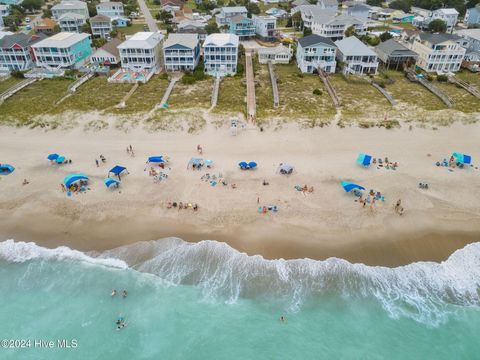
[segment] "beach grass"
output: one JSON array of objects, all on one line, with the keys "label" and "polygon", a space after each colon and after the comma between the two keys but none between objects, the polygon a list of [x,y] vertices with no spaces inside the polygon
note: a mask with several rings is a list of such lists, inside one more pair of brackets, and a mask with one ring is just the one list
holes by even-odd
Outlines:
[{"label": "beach grass", "polygon": [[211,97],[213,89],[214,79],[212,78],[205,79],[207,80],[198,81],[193,84],[187,85],[181,83],[181,81],[177,82],[170,96],[169,103],[169,108],[175,110],[179,109],[200,108],[208,109],[211,104]]},{"label": "beach grass", "polygon": [[68,87],[73,81],[62,78],[56,78],[54,79],[47,79],[33,83],[7,99],[0,106],[0,121],[14,124],[32,126],[42,126],[35,117],[38,115],[48,114],[55,105],[62,97],[66,95]]},{"label": "beach grass", "polygon": [[238,76],[230,76],[222,78],[220,85],[218,97],[218,101],[216,106],[213,110],[214,113],[246,113],[246,85],[242,81],[242,77]]},{"label": "beach grass", "polygon": [[144,27],[145,23],[135,23],[130,26],[125,27],[123,28],[119,28],[117,29],[118,33],[122,35],[122,39],[123,37],[124,39],[125,35],[132,35],[138,32],[140,32],[144,31]]},{"label": "beach grass", "polygon": [[465,113],[480,112],[480,100],[468,92],[464,89],[454,84],[446,82],[441,82],[435,81],[434,84],[436,86],[450,98],[453,102],[453,109],[461,111]]},{"label": "beach grass", "polygon": [[6,79],[1,81],[0,82],[0,94],[4,92],[24,79],[21,79],[13,77],[10,77]]},{"label": "beach grass", "polygon": [[205,118],[199,113],[194,113],[190,111],[168,111],[163,109],[159,109],[154,112],[154,114],[146,120],[145,127],[148,131],[165,131],[169,132],[180,131],[185,131],[189,133],[196,133],[203,129],[207,123]]},{"label": "beach grass", "polygon": [[271,82],[267,65],[261,65],[255,62],[255,77],[256,83],[255,90],[256,98],[257,116],[257,120],[261,122],[265,118],[269,116],[276,116],[280,114],[279,110],[274,108],[273,99],[273,95]]},{"label": "beach grass", "polygon": [[126,107],[113,110],[115,113],[128,114],[147,112],[153,109],[156,105],[160,103],[165,91],[168,86],[168,80],[166,77],[159,75],[154,75],[146,84],[140,84],[138,88],[126,102]]}]

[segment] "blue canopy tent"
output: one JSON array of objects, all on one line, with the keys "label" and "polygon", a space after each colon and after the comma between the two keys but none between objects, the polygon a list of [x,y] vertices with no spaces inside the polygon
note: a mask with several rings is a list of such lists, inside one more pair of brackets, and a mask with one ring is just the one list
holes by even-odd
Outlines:
[{"label": "blue canopy tent", "polygon": [[57,164],[61,164],[65,161],[65,157],[63,156],[58,156],[55,161]]},{"label": "blue canopy tent", "polygon": [[249,168],[248,167],[248,163],[246,162],[241,162],[238,164],[240,168],[245,169]]},{"label": "blue canopy tent", "polygon": [[213,164],[214,163],[213,160],[205,159],[205,160],[204,162],[207,167],[211,167]]},{"label": "blue canopy tent", "polygon": [[57,159],[60,155],[59,155],[55,153],[51,153],[53,154],[49,154],[47,158],[48,160],[52,161]]},{"label": "blue canopy tent", "polygon": [[252,169],[257,167],[257,163],[255,162],[250,162],[249,161],[248,166]]},{"label": "blue canopy tent", "polygon": [[[122,172],[127,170],[126,167],[121,166],[117,165],[116,165],[109,171],[108,176],[112,173],[117,176],[120,181],[121,177],[122,176],[120,176]],[[127,172],[128,174],[128,171]]]},{"label": "blue canopy tent", "polygon": [[120,185],[120,181],[114,180],[116,179],[109,178],[105,178],[104,181],[104,183],[106,186],[108,188],[113,185],[116,187],[118,187]]},{"label": "blue canopy tent", "polygon": [[455,152],[452,154],[455,158],[457,163],[466,164],[471,164],[471,156],[469,155],[459,153]]},{"label": "blue canopy tent", "polygon": [[74,183],[81,180],[86,180],[90,179],[84,174],[78,173],[80,174],[73,174],[67,175],[64,179],[64,184],[68,190],[73,183]]},{"label": "blue canopy tent", "polygon": [[15,169],[12,165],[6,164],[0,164],[0,175],[8,175],[12,173]]},{"label": "blue canopy tent", "polygon": [[149,157],[147,162],[154,163],[165,163],[165,159],[164,161],[163,156],[153,156]]},{"label": "blue canopy tent", "polygon": [[370,155],[365,154],[361,153],[357,158],[357,161],[356,159],[357,164],[361,165],[366,167],[370,165],[372,160],[372,156]]},{"label": "blue canopy tent", "polygon": [[354,189],[365,190],[365,188],[361,186],[350,182],[342,181],[341,184],[345,191],[348,192],[352,191]]}]

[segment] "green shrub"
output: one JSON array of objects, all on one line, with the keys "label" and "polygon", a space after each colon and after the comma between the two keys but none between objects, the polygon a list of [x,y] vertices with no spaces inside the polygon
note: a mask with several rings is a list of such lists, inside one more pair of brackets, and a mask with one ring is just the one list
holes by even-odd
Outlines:
[{"label": "green shrub", "polygon": [[313,94],[315,95],[319,95],[319,96],[323,94],[322,90],[321,90],[318,88],[317,88],[313,90]]},{"label": "green shrub", "polygon": [[448,78],[447,75],[438,75],[437,77],[437,81],[442,82],[447,82]]},{"label": "green shrub", "polygon": [[24,78],[24,73],[22,71],[18,70],[12,70],[11,73],[10,73],[12,77],[17,78]]}]

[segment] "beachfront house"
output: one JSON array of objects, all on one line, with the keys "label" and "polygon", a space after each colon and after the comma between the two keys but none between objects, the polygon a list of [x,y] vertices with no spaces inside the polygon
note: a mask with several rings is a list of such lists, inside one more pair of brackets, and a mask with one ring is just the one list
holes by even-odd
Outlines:
[{"label": "beachfront house", "polygon": [[59,16],[58,20],[58,24],[62,32],[75,32],[80,33],[81,31],[82,26],[87,23],[86,22],[87,18],[86,18],[82,15],[75,13],[67,13]]},{"label": "beachfront house", "polygon": [[200,55],[200,44],[198,34],[188,34],[170,33],[163,46],[165,69],[167,71],[193,71],[199,63]]},{"label": "beachfront house", "polygon": [[104,65],[108,66],[117,65],[120,63],[120,58],[118,46],[122,42],[119,38],[114,38],[91,54],[90,59],[90,63],[98,65]]},{"label": "beachfront house", "polygon": [[162,65],[162,46],[164,38],[164,35],[159,32],[139,32],[128,38],[118,46],[122,67],[123,69],[127,69],[133,71],[141,71],[146,70],[152,72],[159,70]]},{"label": "beachfront house", "polygon": [[13,70],[17,70],[24,71],[32,68],[34,64],[34,58],[31,50],[31,46],[46,37],[45,35],[28,35],[24,33],[11,33],[7,35],[0,37],[0,72],[9,72]]},{"label": "beachfront house", "polygon": [[258,55],[259,63],[263,64],[267,64],[269,61],[273,64],[288,64],[292,57],[292,51],[291,46],[287,47],[283,45],[278,46],[274,47],[258,48]]},{"label": "beachfront house", "polygon": [[312,73],[320,68],[327,73],[334,73],[336,68],[336,61],[335,57],[336,51],[336,46],[332,40],[328,38],[313,34],[299,39],[298,40],[296,55],[297,65],[302,73]]},{"label": "beachfront house", "polygon": [[480,24],[480,3],[477,4],[477,5],[473,7],[466,10],[466,13],[464,19],[464,24],[465,24],[469,27],[473,26],[478,25]]},{"label": "beachfront house", "polygon": [[58,22],[61,16],[67,14],[77,14],[81,16],[85,19],[89,19],[89,14],[87,5],[85,2],[76,0],[65,0],[54,6],[51,9],[53,19]]},{"label": "beachfront house", "polygon": [[96,15],[90,19],[90,25],[93,37],[98,37],[103,38],[107,37],[113,29],[110,17],[103,15]]},{"label": "beachfront house", "polygon": [[252,15],[252,19],[255,25],[255,33],[259,38],[263,40],[270,41],[275,39],[276,29],[276,21],[277,19],[273,16],[264,16]]},{"label": "beachfront house", "polygon": [[204,71],[213,76],[219,76],[232,75],[236,73],[237,69],[238,53],[239,39],[237,35],[233,34],[215,33],[207,36],[203,44],[204,56]]},{"label": "beachfront house", "polygon": [[220,27],[226,25],[228,26],[229,22],[229,19],[236,16],[244,16],[246,17],[248,13],[247,9],[243,6],[236,6],[232,7],[222,7],[220,13],[215,15],[217,24]]},{"label": "beachfront house", "polygon": [[343,69],[343,74],[355,74],[359,75],[370,74],[376,74],[379,64],[377,54],[355,36],[351,36],[335,42],[335,44],[338,48],[337,55],[338,60],[344,64]]},{"label": "beachfront house", "polygon": [[411,50],[418,54],[418,57],[416,65],[427,72],[438,72],[442,73],[459,71],[466,52],[466,49],[456,42],[458,41],[458,35],[444,34],[434,34],[423,32],[414,36],[407,44]]},{"label": "beachfront house", "polygon": [[49,18],[38,18],[33,21],[33,28],[35,33],[42,33],[48,36],[49,36],[53,35],[56,31],[56,29],[57,23],[53,20]]},{"label": "beachfront house", "polygon": [[104,2],[100,2],[100,3],[96,5],[97,15],[101,15],[106,16],[110,18],[124,17],[125,16],[124,11],[124,7],[122,2],[111,2],[108,1]]},{"label": "beachfront house", "polygon": [[69,69],[78,68],[83,65],[90,55],[92,51],[91,46],[91,38],[90,34],[80,33],[73,33],[61,32],[32,45],[33,52],[35,57],[36,65],[48,70]]},{"label": "beachfront house", "polygon": [[318,16],[312,19],[311,29],[313,34],[332,39],[334,41],[343,39],[345,35],[347,29],[353,26],[357,35],[365,35],[367,28],[367,22],[356,18],[349,15],[344,14],[336,16],[327,14],[323,16]]},{"label": "beachfront house", "polygon": [[398,70],[402,70],[415,64],[418,55],[414,52],[396,40],[390,38],[388,41],[382,42],[377,46],[374,49],[379,59],[383,65],[387,68]]},{"label": "beachfront house", "polygon": [[237,15],[229,18],[228,21],[229,33],[237,35],[241,40],[247,39],[251,37],[255,36],[256,30],[254,21],[246,16],[242,15]]}]

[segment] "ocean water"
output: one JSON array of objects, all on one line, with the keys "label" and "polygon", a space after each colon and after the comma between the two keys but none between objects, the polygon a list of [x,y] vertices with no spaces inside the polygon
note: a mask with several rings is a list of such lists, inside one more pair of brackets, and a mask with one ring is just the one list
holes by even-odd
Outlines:
[{"label": "ocean water", "polygon": [[[471,244],[453,254],[443,263],[422,262],[396,268],[371,267],[333,258],[325,261],[301,260],[266,260],[259,256],[248,257],[223,243],[212,241],[189,243],[174,238],[142,242],[100,253],[87,254],[64,247],[49,250],[33,244],[8,240],[0,243],[0,359],[389,359],[480,359],[480,243]],[[119,315],[125,318],[127,325],[123,330],[116,330],[115,321]],[[128,298],[110,296],[112,289],[128,290]]]}]

